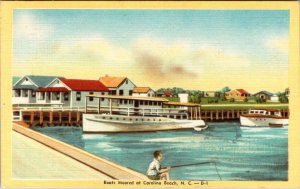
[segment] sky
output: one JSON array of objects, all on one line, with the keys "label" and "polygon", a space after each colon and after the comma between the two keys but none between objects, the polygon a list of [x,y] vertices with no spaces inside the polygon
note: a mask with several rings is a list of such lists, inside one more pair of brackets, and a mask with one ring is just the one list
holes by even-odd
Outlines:
[{"label": "sky", "polygon": [[219,90],[226,86],[233,88],[243,88],[251,92],[256,92],[260,90],[268,90],[273,92],[282,91],[288,86],[288,46],[289,24],[289,12],[284,10],[102,10],[26,9],[18,9],[13,12],[13,76],[34,75],[50,75],[84,79],[96,79],[107,74],[113,76],[126,76],[138,86],[147,86],[157,89],[163,87],[181,87],[187,89],[212,90]]}]

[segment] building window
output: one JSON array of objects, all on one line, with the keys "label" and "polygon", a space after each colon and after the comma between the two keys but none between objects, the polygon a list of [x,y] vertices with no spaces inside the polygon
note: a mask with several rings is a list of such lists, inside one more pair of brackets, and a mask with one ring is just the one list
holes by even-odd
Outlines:
[{"label": "building window", "polygon": [[111,93],[112,95],[116,95],[116,90],[112,90]]},{"label": "building window", "polygon": [[[95,99],[93,97],[89,97],[89,101],[93,101]],[[93,92],[89,92],[89,95],[93,95],[95,93]]]},{"label": "building window", "polygon": [[126,79],[126,84],[128,84],[128,79]]},{"label": "building window", "polygon": [[129,90],[129,95],[132,95],[133,91],[131,90]]},{"label": "building window", "polygon": [[128,100],[126,98],[124,101],[124,104],[127,104],[128,102]]},{"label": "building window", "polygon": [[145,101],[145,105],[149,105],[149,101]]},{"label": "building window", "polygon": [[45,92],[40,92],[39,100],[44,100],[45,98]]},{"label": "building window", "polygon": [[104,98],[101,98],[101,101],[104,101]]},{"label": "building window", "polygon": [[69,100],[69,96],[68,92],[64,92],[64,101],[68,101]]},{"label": "building window", "polygon": [[81,92],[76,92],[76,101],[81,101]]},{"label": "building window", "polygon": [[141,105],[144,105],[144,101],[142,99],[140,102]]},{"label": "building window", "polygon": [[102,91],[101,95],[105,95],[104,91],[103,93]]},{"label": "building window", "polygon": [[25,81],[28,81],[28,78],[25,78]]},{"label": "building window", "polygon": [[31,95],[32,97],[36,97],[36,92],[34,91],[32,91]]},{"label": "building window", "polygon": [[148,97],[150,97],[150,93],[148,93]]},{"label": "building window", "polygon": [[124,95],[124,90],[119,90],[119,94],[120,96]]},{"label": "building window", "polygon": [[28,97],[28,90],[24,90],[23,93],[23,97]]},{"label": "building window", "polygon": [[15,97],[20,97],[21,95],[21,91],[19,90],[15,90]]},{"label": "building window", "polygon": [[60,100],[60,92],[53,92],[52,95],[52,100]]}]

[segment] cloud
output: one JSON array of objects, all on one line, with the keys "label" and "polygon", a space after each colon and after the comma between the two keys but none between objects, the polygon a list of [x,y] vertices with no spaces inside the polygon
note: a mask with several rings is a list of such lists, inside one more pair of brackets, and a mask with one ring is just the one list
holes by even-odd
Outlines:
[{"label": "cloud", "polygon": [[288,36],[283,35],[279,35],[277,36],[272,36],[266,39],[265,44],[266,47],[271,49],[277,52],[285,54],[288,54]]},{"label": "cloud", "polygon": [[41,19],[34,15],[32,14],[29,13],[25,14],[20,14],[15,16],[17,17],[14,21],[13,25],[14,31],[13,30],[14,38],[16,39],[39,40],[46,39],[53,31],[53,26],[45,22]]},{"label": "cloud", "polygon": [[17,70],[18,73],[23,72],[25,74],[15,74],[18,75],[30,74],[27,72],[32,72],[32,74],[41,74],[54,73],[57,67],[65,74],[59,74],[68,77],[75,77],[73,73],[76,72],[76,77],[89,78],[97,78],[103,74],[128,76],[140,86],[163,87],[174,86],[183,87],[188,83],[193,82],[196,88],[204,76],[210,75],[223,74],[234,69],[240,69],[249,65],[249,61],[239,53],[230,51],[224,47],[214,45],[217,43],[205,44],[196,44],[189,41],[164,41],[155,37],[143,36],[139,37],[125,45],[118,45],[101,36],[101,34],[96,33],[85,36],[75,36],[59,41],[47,41],[26,59],[14,59],[15,63],[23,66],[25,62],[27,66]]}]

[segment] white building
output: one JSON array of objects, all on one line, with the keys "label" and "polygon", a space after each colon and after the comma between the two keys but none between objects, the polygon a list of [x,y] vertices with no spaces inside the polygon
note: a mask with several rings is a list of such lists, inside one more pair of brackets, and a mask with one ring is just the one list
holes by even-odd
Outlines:
[{"label": "white building", "polygon": [[132,96],[136,96],[147,97],[155,97],[155,91],[153,90],[149,87],[135,87],[134,89],[133,87],[133,92]]},{"label": "white building", "polygon": [[59,78],[56,76],[41,76],[31,75],[27,75],[22,77],[17,81],[15,82],[13,86],[12,103],[14,105],[36,105],[37,101],[36,100],[36,90],[38,90],[38,89],[46,86],[52,81],[56,78]]},{"label": "white building", "polygon": [[136,86],[133,82],[126,77],[114,77],[106,75],[107,76],[101,77],[100,77],[99,81],[105,85],[109,90],[109,94],[114,95],[127,96],[132,95],[133,91],[133,87],[134,89]]},{"label": "white building", "polygon": [[180,98],[180,102],[184,103],[188,103],[188,100],[189,94],[185,93],[179,93],[178,96]]},{"label": "white building", "polygon": [[[102,83],[97,80],[87,80],[75,79],[55,78],[46,88],[40,88],[37,92],[37,103],[42,104],[56,106],[79,107],[85,107],[85,100],[87,95],[107,95],[109,91],[107,87]],[[88,97],[89,104],[96,105],[99,103],[92,97]],[[100,99],[104,102],[100,103],[108,103],[103,101],[104,99]]]},{"label": "white building", "polygon": [[272,101],[270,102],[279,102],[279,97],[278,96],[274,94],[275,95],[271,96],[270,100]]}]

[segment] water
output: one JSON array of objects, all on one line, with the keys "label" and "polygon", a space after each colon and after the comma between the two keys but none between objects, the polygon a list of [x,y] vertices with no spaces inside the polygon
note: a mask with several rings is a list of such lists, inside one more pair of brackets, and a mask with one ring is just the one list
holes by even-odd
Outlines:
[{"label": "water", "polygon": [[209,128],[202,132],[198,132],[191,130],[138,133],[98,134],[82,134],[82,129],[77,127],[50,127],[40,128],[36,127],[32,129],[70,144],[102,157],[145,174],[148,164],[153,160],[152,153],[156,150],[161,150],[164,154],[165,159],[161,162],[162,166],[194,163],[208,161],[216,161],[216,167],[212,164],[184,167],[171,169],[170,175],[172,180],[220,180],[218,173],[223,180],[287,180],[288,162],[288,127],[278,128],[258,128],[240,127],[238,122],[224,122],[220,123],[209,123]]}]

